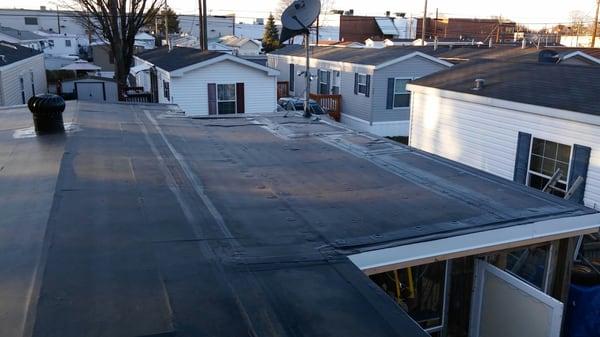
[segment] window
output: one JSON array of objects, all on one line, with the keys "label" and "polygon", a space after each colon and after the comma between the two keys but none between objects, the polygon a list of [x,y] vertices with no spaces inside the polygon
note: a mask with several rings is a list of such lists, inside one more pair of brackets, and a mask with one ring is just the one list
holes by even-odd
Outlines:
[{"label": "window", "polygon": [[319,70],[319,86],[318,93],[321,94],[329,94],[330,82],[330,72],[328,71],[323,70]]},{"label": "window", "polygon": [[71,40],[67,39],[66,41],[65,39],[65,46],[67,47],[71,47]]},{"label": "window", "polygon": [[444,261],[378,274],[372,275],[369,277],[378,285],[405,311],[424,329],[429,333],[433,335],[442,331],[444,327],[446,310],[445,309],[446,303],[445,298],[448,291],[448,264]]},{"label": "window", "polygon": [[335,71],[334,69],[333,74],[333,79],[331,89],[331,94],[335,95],[339,95],[340,93],[341,79],[341,75],[340,71]]},{"label": "window", "polygon": [[544,245],[534,246],[507,252],[503,252],[490,257],[489,261],[497,267],[506,271],[514,275],[541,290],[546,292],[548,284],[547,275],[550,262],[550,245]]},{"label": "window", "polygon": [[217,100],[218,114],[236,114],[236,84],[217,84]]},{"label": "window", "polygon": [[163,80],[163,90],[164,98],[167,98],[165,99],[170,100],[170,83],[166,81]]},{"label": "window", "polygon": [[406,86],[412,79],[405,79],[397,78],[395,80],[394,87],[393,108],[400,108],[409,107],[410,103],[410,92],[406,91]]},{"label": "window", "polygon": [[528,186],[542,190],[559,168],[563,174],[556,185],[558,189],[551,192],[560,197],[564,197],[567,190],[567,181],[569,174],[569,166],[571,155],[571,146],[536,138],[533,138],[532,142],[529,165]]},{"label": "window", "polygon": [[38,25],[38,18],[36,17],[24,17],[25,25]]},{"label": "window", "polygon": [[365,95],[367,95],[368,90],[367,81],[367,75],[363,74],[358,74],[358,93]]}]

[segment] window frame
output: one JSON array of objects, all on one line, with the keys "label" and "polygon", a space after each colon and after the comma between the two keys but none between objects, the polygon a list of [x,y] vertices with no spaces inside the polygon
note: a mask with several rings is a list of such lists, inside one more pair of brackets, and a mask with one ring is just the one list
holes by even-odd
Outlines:
[{"label": "window frame", "polygon": [[163,79],[163,97],[170,101],[170,82]]},{"label": "window frame", "polygon": [[[356,73],[358,74],[357,79],[357,94],[360,95],[366,96],[369,89],[367,84],[367,80],[368,74],[362,73]],[[365,92],[361,92],[361,86],[365,88]],[[361,77],[365,78],[364,79],[364,83],[365,84],[361,83]]]},{"label": "window frame", "polygon": [[[526,185],[529,187],[538,189],[535,187],[530,185],[531,181],[531,176],[534,175],[541,178],[549,180],[553,177],[549,176],[541,172],[533,171],[531,168],[531,163],[533,155],[533,146],[536,139],[546,142],[550,142],[555,143],[558,145],[568,146],[570,150],[569,156],[568,169],[565,176],[559,179],[558,183],[566,185],[565,186],[564,194],[569,190],[569,176],[572,170],[573,148],[575,146],[571,145],[565,144],[555,140],[546,138],[536,137],[532,135],[530,143],[529,154],[527,164],[527,174]],[[556,158],[549,158],[557,162],[561,162]],[[542,160],[547,157],[542,155]],[[543,161],[542,164],[543,167]]]},{"label": "window frame", "polygon": [[[35,26],[39,25],[39,22],[38,17],[24,17],[24,24],[27,25],[31,26]],[[31,23],[34,21],[35,21],[35,23]]]},{"label": "window frame", "polygon": [[[408,80],[409,82],[414,80],[416,78],[414,77],[395,77],[394,80],[394,86],[392,102],[392,109],[394,110],[409,109],[410,107],[410,99],[411,93],[405,89],[405,93],[396,93],[396,88],[397,80]],[[407,106],[395,106],[396,99],[396,95],[408,95],[409,99],[409,102]]]},{"label": "window frame", "polygon": [[[318,87],[318,93],[321,94],[330,94],[331,88],[331,74],[330,70],[323,69],[319,69],[318,72],[318,80],[319,78]],[[322,85],[324,85],[330,90],[323,91]],[[323,74],[326,74],[327,81],[323,82],[324,77]]]},{"label": "window frame", "polygon": [[[332,95],[340,95],[341,93],[341,71],[339,70],[333,70],[332,73],[332,78],[331,82],[330,91]],[[338,88],[337,93],[334,92],[334,87],[337,88]],[[340,80],[336,81],[336,79],[337,78]],[[337,77],[336,75],[337,73]]]},{"label": "window frame", "polygon": [[[229,103],[233,102],[234,104],[234,113],[232,114],[238,114],[237,107],[237,100],[238,96],[237,89],[237,84],[235,83],[216,83],[216,88],[215,92],[216,96],[216,109],[217,115],[232,115],[229,113],[221,113],[220,108],[220,104],[218,103]],[[220,100],[219,97],[219,86],[233,86],[234,90],[234,100]]]}]

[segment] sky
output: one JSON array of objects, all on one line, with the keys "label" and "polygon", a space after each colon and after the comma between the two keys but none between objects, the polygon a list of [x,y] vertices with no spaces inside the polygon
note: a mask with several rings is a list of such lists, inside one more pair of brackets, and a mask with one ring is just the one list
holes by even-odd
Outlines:
[{"label": "sky", "polygon": [[[596,0],[571,0],[567,1],[547,0],[502,0],[498,1],[482,0],[429,0],[429,14],[433,16],[437,7],[442,15],[453,17],[473,17],[488,18],[492,16],[501,16],[525,24],[546,24],[567,23],[569,19],[569,13],[574,10],[579,10],[590,16],[594,14]],[[356,15],[382,15],[387,10],[393,12],[405,12],[409,15],[422,16],[424,0],[374,0],[370,1],[362,0],[332,0],[334,9],[354,9]],[[208,6],[212,14],[222,14],[235,12],[241,21],[250,21],[255,17],[265,17],[276,8],[279,0],[207,0]],[[61,4],[63,0],[53,1],[25,0],[0,0],[0,8],[37,8],[41,5]],[[183,13],[195,13],[197,9],[197,0],[168,0],[168,4],[178,12]]]}]

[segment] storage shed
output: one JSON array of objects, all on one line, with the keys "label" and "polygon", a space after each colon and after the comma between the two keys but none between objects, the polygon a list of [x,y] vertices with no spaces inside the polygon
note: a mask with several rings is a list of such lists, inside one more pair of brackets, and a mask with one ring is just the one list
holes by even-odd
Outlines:
[{"label": "storage shed", "polygon": [[276,96],[278,71],[226,53],[214,51],[202,51],[192,48],[176,47],[171,50],[164,48],[157,49],[139,54],[135,58],[135,67],[131,70],[135,75],[137,84],[153,94],[156,102],[177,104],[185,111],[188,116],[200,116],[249,113],[270,113],[276,111]]}]

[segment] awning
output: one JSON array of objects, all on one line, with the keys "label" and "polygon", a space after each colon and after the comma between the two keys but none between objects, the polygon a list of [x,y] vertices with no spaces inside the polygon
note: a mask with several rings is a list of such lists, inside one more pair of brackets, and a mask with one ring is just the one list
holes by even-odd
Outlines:
[{"label": "awning", "polygon": [[130,74],[135,75],[140,72],[143,71],[150,69],[152,66],[145,63],[138,65],[131,68],[130,69]]},{"label": "awning", "polygon": [[61,68],[63,70],[84,71],[94,71],[101,70],[101,67],[83,60],[78,60],[74,62]]}]

